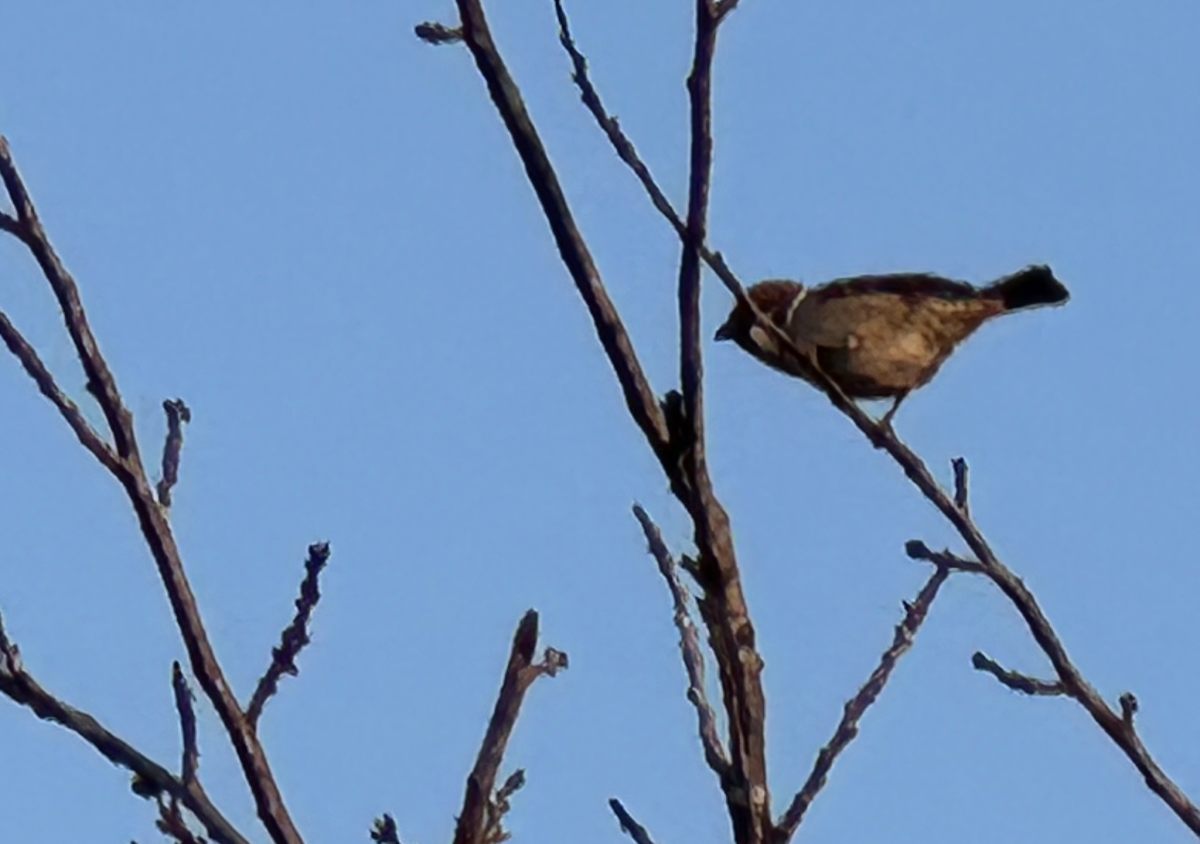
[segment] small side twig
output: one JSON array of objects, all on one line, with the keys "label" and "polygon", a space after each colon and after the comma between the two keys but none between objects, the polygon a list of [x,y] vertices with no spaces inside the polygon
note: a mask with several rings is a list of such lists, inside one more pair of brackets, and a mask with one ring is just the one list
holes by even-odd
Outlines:
[{"label": "small side twig", "polygon": [[912,559],[927,561],[941,568],[980,574],[986,574],[984,567],[978,562],[960,557],[945,549],[941,551],[933,551],[923,542],[919,540],[910,540],[905,545],[906,554]]},{"label": "small side twig", "polygon": [[8,638],[0,618],[0,692],[42,719],[59,724],[80,737],[112,763],[134,773],[133,789],[142,796],[153,797],[165,794],[184,805],[198,820],[212,839],[219,844],[247,844],[247,840],[216,808],[197,784],[187,785],[179,778],[100,724],[93,716],[62,701],[44,689],[25,668],[17,645]]},{"label": "small side twig", "polygon": [[[496,703],[475,763],[467,780],[463,804],[456,826],[454,844],[495,844],[487,835],[496,833],[494,823],[502,814],[496,798],[500,798],[503,788],[493,797],[497,775],[510,737],[529,687],[541,676],[554,676],[569,665],[567,654],[547,646],[540,661],[533,661],[538,638],[538,614],[530,609],[522,618],[515,632],[509,658]],[[505,800],[520,784],[514,784],[503,796]],[[515,781],[511,777],[505,788]]]},{"label": "small side twig", "polygon": [[310,641],[308,626],[312,613],[320,598],[319,577],[327,563],[331,553],[328,541],[310,544],[305,564],[305,575],[301,583],[299,596],[295,601],[296,612],[291,622],[282,632],[280,644],[272,649],[272,661],[259,681],[246,709],[246,718],[251,728],[255,730],[266,701],[275,694],[279,681],[283,675],[297,676],[298,670],[295,661],[300,652]]},{"label": "small side twig", "polygon": [[947,566],[938,566],[913,601],[904,603],[905,615],[895,629],[891,645],[885,650],[878,664],[859,691],[845,704],[842,716],[831,739],[820,751],[808,778],[776,825],[772,841],[781,844],[790,840],[803,820],[805,814],[826,783],[828,775],[838,757],[858,735],[860,720],[881,693],[902,656],[912,647],[916,635],[941,587],[951,572]]},{"label": "small side twig", "polygon": [[610,809],[618,819],[622,833],[626,833],[635,844],[655,844],[646,829],[634,819],[618,799],[612,797],[609,801]]},{"label": "small side twig", "polygon": [[199,759],[197,740],[196,719],[193,704],[194,696],[186,680],[179,662],[174,660],[172,668],[172,683],[177,711],[180,719],[182,742],[181,777],[184,785],[196,784]]},{"label": "small side twig", "polygon": [[402,844],[394,818],[389,813],[385,813],[375,820],[370,835],[371,840],[377,844]]},{"label": "small side twig", "polygon": [[697,630],[689,612],[690,595],[678,575],[675,562],[664,542],[658,527],[641,506],[634,504],[633,513],[641,526],[651,554],[657,562],[660,573],[666,582],[673,601],[674,622],[680,636],[680,650],[688,680],[687,698],[696,710],[699,734],[708,766],[721,778],[728,772],[729,760],[718,733],[716,715],[706,695],[704,659]]},{"label": "small side twig", "polygon": [[992,675],[1002,684],[1013,690],[1032,696],[1069,696],[1069,691],[1061,681],[1050,681],[1033,677],[1005,668],[982,652],[977,650],[972,657],[972,665],[975,669]]},{"label": "small side twig", "polygon": [[961,457],[957,457],[952,460],[952,466],[954,474],[954,503],[963,513],[969,515],[969,467],[965,459]]},{"label": "small side twig", "polygon": [[1132,731],[1134,728],[1134,717],[1138,709],[1138,702],[1136,696],[1131,692],[1124,692],[1119,699],[1119,703],[1122,714],[1122,719],[1126,726]]},{"label": "small side twig", "polygon": [[415,34],[422,40],[430,44],[439,45],[460,42],[463,38],[463,33],[461,27],[450,27],[437,22],[422,22],[414,27]]},{"label": "small side twig", "polygon": [[162,476],[156,488],[159,504],[166,509],[171,506],[171,492],[178,480],[178,474],[183,438],[182,426],[191,421],[191,411],[181,398],[165,400],[163,406],[167,421],[167,434],[165,438],[162,459]]},{"label": "small side twig", "polygon": [[179,802],[173,798],[165,799],[160,795],[156,798],[159,811],[159,820],[155,823],[159,831],[173,839],[178,844],[205,844],[204,839],[197,836],[188,826],[181,811]]}]

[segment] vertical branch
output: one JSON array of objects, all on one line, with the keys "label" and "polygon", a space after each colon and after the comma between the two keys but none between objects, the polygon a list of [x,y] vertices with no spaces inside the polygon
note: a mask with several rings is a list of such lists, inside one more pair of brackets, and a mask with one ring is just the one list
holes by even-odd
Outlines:
[{"label": "vertical branch", "polygon": [[[468,778],[462,807],[456,827],[454,844],[493,844],[488,833],[497,830],[501,813],[493,796],[497,776],[510,737],[529,687],[542,675],[553,676],[568,665],[567,654],[548,647],[541,661],[535,662],[534,657],[538,636],[538,614],[530,609],[522,618],[515,632],[508,662],[499,694],[474,766]],[[518,788],[523,778],[513,776],[497,796],[503,801]]]}]

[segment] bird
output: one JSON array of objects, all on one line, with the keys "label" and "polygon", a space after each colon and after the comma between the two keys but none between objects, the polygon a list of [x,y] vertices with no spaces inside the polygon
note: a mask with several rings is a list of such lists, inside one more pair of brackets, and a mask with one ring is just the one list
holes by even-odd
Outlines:
[{"label": "bird", "polygon": [[[898,273],[840,278],[810,289],[798,281],[767,279],[747,288],[747,296],[759,312],[851,399],[893,399],[893,404],[879,421],[888,426],[903,401],[913,391],[930,381],[957,346],[989,319],[1019,310],[1066,303],[1069,292],[1047,265],[1032,265],[980,287],[929,273]],[[773,332],[760,325],[752,309],[740,300],[715,334],[715,341],[732,341],[768,366],[815,384],[811,373]]]}]

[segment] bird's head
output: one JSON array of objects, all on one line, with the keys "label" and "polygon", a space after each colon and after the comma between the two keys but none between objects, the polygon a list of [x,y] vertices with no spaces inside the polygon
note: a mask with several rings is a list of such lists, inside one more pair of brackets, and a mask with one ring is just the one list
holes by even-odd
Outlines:
[{"label": "bird's head", "polygon": [[[804,290],[804,284],[788,280],[764,280],[750,287],[746,292],[749,299],[762,314],[782,328],[786,320],[787,312]],[[755,315],[746,304],[739,302],[734,306],[726,320],[716,332],[714,339],[718,341],[732,340],[742,347],[754,352],[758,345],[751,333],[755,323]]]}]

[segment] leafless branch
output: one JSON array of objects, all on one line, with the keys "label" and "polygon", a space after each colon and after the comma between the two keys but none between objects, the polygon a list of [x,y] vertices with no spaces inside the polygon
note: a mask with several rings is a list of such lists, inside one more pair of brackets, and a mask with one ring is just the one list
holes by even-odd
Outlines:
[{"label": "leafless branch", "polygon": [[568,666],[567,654],[547,647],[541,661],[533,661],[538,635],[538,614],[530,609],[521,620],[515,632],[508,662],[498,697],[474,766],[467,781],[463,805],[456,826],[454,844],[494,844],[495,839],[487,836],[495,833],[501,814],[499,802],[505,800],[520,784],[511,778],[504,788],[493,797],[495,783],[507,744],[518,717],[526,693],[531,685],[542,675],[553,676]]},{"label": "leafless branch", "polygon": [[172,799],[165,799],[160,795],[156,798],[160,817],[156,824],[160,831],[180,844],[205,844],[204,839],[194,834],[187,824],[180,809],[179,801]]},{"label": "leafless branch", "polygon": [[966,460],[961,457],[957,457],[952,460],[952,466],[954,474],[954,504],[964,513],[969,514],[969,468]]},{"label": "leafless branch", "polygon": [[436,22],[424,22],[415,26],[414,31],[419,38],[431,44],[438,45],[460,42],[463,37],[461,28],[452,28]]},{"label": "leafless branch", "polygon": [[280,678],[284,675],[296,676],[298,672],[295,661],[299,653],[310,641],[308,625],[312,613],[320,598],[319,577],[330,556],[330,548],[327,542],[310,544],[305,564],[305,575],[301,583],[299,596],[295,602],[296,612],[291,622],[282,632],[280,645],[272,649],[272,661],[258,683],[246,711],[246,718],[252,729],[256,729],[265,703],[276,692]]},{"label": "leafless branch", "polygon": [[181,398],[163,401],[163,408],[166,415],[168,428],[162,456],[162,475],[157,487],[158,502],[167,509],[171,506],[171,492],[178,479],[178,472],[183,439],[182,425],[191,422],[191,411]]},{"label": "leafless branch", "polygon": [[80,409],[58,386],[53,376],[45,366],[34,349],[4,313],[0,310],[0,335],[9,349],[22,365],[33,380],[42,394],[50,400],[71,428],[82,445],[110,472],[118,474],[124,471],[119,459],[110,447],[85,419]]},{"label": "leafless branch", "polygon": [[133,772],[135,790],[144,797],[166,794],[183,804],[200,822],[212,839],[220,844],[248,844],[246,840],[195,785],[190,786],[102,725],[92,716],[63,702],[44,689],[24,667],[17,645],[8,638],[0,618],[0,691],[16,703],[29,709],[41,719],[56,723],[76,734],[112,763]]},{"label": "leafless branch", "polygon": [[[137,444],[134,423],[88,323],[76,283],[55,252],[43,228],[29,194],[14,163],[6,140],[0,135],[0,175],[14,209],[20,230],[18,238],[33,255],[57,300],[67,328],[87,378],[87,388],[96,399],[107,421],[119,460],[106,459],[107,452],[94,448],[81,433],[82,429],[64,412],[65,417],[85,446],[108,468],[126,491],[160,575],[189,658],[190,669],[218,713],[233,745],[265,829],[276,844],[301,844],[301,838],[285,806],[263,748],[238,703],[209,640],[172,531],[148,479]],[[30,366],[30,358],[13,349],[42,390],[63,411],[63,406]]]},{"label": "leafless branch", "polygon": [[1028,695],[1057,696],[1067,696],[1071,694],[1060,681],[1049,681],[1032,677],[1003,667],[980,651],[976,651],[972,658],[972,664],[975,669],[992,675],[1001,683],[1011,689]]},{"label": "leafless branch", "polygon": [[718,733],[716,716],[707,698],[705,687],[705,673],[704,660],[697,631],[692,621],[689,610],[690,595],[677,574],[675,563],[662,538],[660,530],[640,505],[634,505],[633,512],[641,526],[652,554],[672,596],[675,624],[680,636],[680,649],[689,683],[687,698],[696,710],[699,733],[708,765],[720,778],[727,775],[730,763]]},{"label": "leafless branch", "polygon": [[937,566],[959,571],[981,574],[986,574],[984,567],[977,562],[960,557],[945,549],[941,551],[933,551],[923,542],[919,540],[909,540],[904,547],[909,558],[930,562]]},{"label": "leafless branch", "polygon": [[609,801],[610,809],[618,819],[622,832],[626,833],[635,844],[655,844],[646,829],[634,819],[618,799],[612,797]]},{"label": "leafless branch", "polygon": [[370,834],[371,840],[377,844],[402,844],[394,818],[389,813],[384,813],[380,818],[376,819]]},{"label": "leafless branch", "polygon": [[1125,692],[1120,696],[1119,701],[1123,720],[1129,730],[1134,730],[1134,717],[1138,709],[1138,702],[1136,696],[1131,692]]},{"label": "leafless branch", "polygon": [[193,706],[194,696],[186,680],[179,662],[175,660],[172,667],[172,683],[177,710],[180,718],[182,745],[181,776],[185,785],[191,785],[197,781],[199,755],[197,741],[196,720]]},{"label": "leafless branch", "polygon": [[811,773],[777,824],[772,841],[781,844],[790,840],[803,820],[805,813],[825,785],[829,773],[839,756],[858,735],[860,720],[881,693],[902,656],[912,647],[916,635],[941,587],[952,570],[944,566],[938,566],[913,601],[904,603],[905,615],[895,629],[892,643],[884,652],[879,663],[856,695],[845,704],[842,716],[831,739],[820,751]]}]

